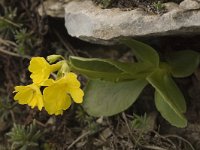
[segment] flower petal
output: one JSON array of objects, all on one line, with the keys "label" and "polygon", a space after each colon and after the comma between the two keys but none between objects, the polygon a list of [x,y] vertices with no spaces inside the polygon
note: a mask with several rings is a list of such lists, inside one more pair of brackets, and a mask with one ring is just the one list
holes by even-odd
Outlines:
[{"label": "flower petal", "polygon": [[30,105],[32,109],[37,105],[37,99],[38,98],[34,97],[28,102],[29,107]]},{"label": "flower petal", "polygon": [[48,79],[46,80],[39,85],[41,86],[50,86],[54,84],[56,82],[52,79]]},{"label": "flower petal", "polygon": [[40,87],[34,84],[29,84],[31,85],[23,86],[19,86],[15,87],[15,91],[13,92],[17,92],[15,96],[14,95],[14,100],[18,101],[19,104],[27,104],[33,108],[37,106],[40,111],[44,105],[43,103],[43,99],[42,94],[40,90]]},{"label": "flower petal", "polygon": [[42,110],[43,105],[44,107],[42,96],[43,95],[37,94],[36,93],[31,101],[29,101],[28,105],[32,107],[30,108],[33,108],[37,106],[39,110]]},{"label": "flower petal", "polygon": [[17,87],[16,88],[16,89],[18,93],[14,96],[14,100],[18,101],[19,104],[27,104],[33,97],[33,91],[31,89],[24,86],[19,86]]},{"label": "flower petal", "polygon": [[56,85],[56,84],[45,88],[44,91],[44,106],[46,110],[50,115],[53,114],[57,114],[55,115],[62,114],[63,110],[65,110],[70,107],[71,103],[71,99],[70,98],[67,94],[65,90],[61,90],[65,87],[58,85],[60,84]]},{"label": "flower petal", "polygon": [[15,86],[14,90],[15,88],[14,92],[16,92],[27,89],[27,86]]},{"label": "flower petal", "polygon": [[74,101],[74,102],[78,103],[82,103],[83,101],[84,92],[79,88],[72,88],[68,89],[68,91]]},{"label": "flower petal", "polygon": [[68,87],[72,87],[75,88],[75,87],[79,88],[80,87],[80,83],[77,79],[77,75],[71,72],[69,74],[68,72],[64,78],[63,76],[63,80],[65,80],[65,84],[66,83]]},{"label": "flower petal", "polygon": [[46,66],[47,65],[49,65],[47,61],[42,57],[33,57],[30,62],[30,64],[28,68],[30,72],[39,72],[41,69],[42,68]]},{"label": "flower petal", "polygon": [[32,73],[30,76],[30,77],[33,81],[33,83],[37,83],[35,84],[43,82],[45,79],[48,79],[49,75],[48,73],[43,73],[42,71],[39,73]]},{"label": "flower petal", "polygon": [[31,76],[30,76],[33,81],[33,83],[38,84],[39,84],[44,81],[48,79],[53,69],[54,72],[55,69],[59,67],[59,65],[57,64],[51,65],[42,57],[33,57],[30,62],[29,69],[30,72],[32,72]]}]

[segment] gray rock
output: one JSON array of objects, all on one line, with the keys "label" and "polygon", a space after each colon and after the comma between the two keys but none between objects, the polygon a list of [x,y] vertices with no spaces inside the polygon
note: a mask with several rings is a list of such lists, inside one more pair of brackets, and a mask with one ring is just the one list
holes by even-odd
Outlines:
[{"label": "gray rock", "polygon": [[184,1],[180,3],[180,8],[187,10],[191,10],[200,9],[200,2],[199,2],[195,0],[184,0]]},{"label": "gray rock", "polygon": [[87,1],[73,1],[69,3],[65,7],[65,25],[67,30],[70,35],[87,41],[98,43],[103,43],[120,37],[125,36],[136,37],[141,36],[145,37],[153,35],[156,36],[168,35],[187,34],[193,34],[200,33],[200,11],[189,11],[175,7],[168,12],[162,15],[151,15],[146,12],[139,9],[128,11],[123,11],[117,8],[111,9],[102,9],[96,6],[90,1],[86,0]]},{"label": "gray rock", "polygon": [[58,17],[65,18],[65,25],[67,30],[70,35],[81,39],[87,41],[96,43],[107,44],[111,43],[120,37],[124,36],[135,37],[161,36],[166,35],[177,35],[196,34],[200,34],[200,0],[185,0],[179,5],[171,2],[169,3],[165,3],[164,5],[168,12],[162,15],[153,15],[148,13],[140,8],[129,11],[125,11],[118,8],[110,9],[103,9],[93,4],[91,0],[46,0],[38,9],[40,15],[49,15],[53,17]]},{"label": "gray rock", "polygon": [[52,17],[64,18],[65,14],[64,16],[65,13],[64,8],[67,3],[71,1],[72,0],[61,0],[63,1],[59,0],[61,1],[57,0],[45,0],[43,4],[39,6],[38,11],[41,16],[43,16],[47,14],[48,15]]},{"label": "gray rock", "polygon": [[174,9],[178,9],[179,7],[180,6],[176,3],[172,2],[167,2],[169,3],[165,3],[163,4],[165,8],[168,12],[174,10]]}]

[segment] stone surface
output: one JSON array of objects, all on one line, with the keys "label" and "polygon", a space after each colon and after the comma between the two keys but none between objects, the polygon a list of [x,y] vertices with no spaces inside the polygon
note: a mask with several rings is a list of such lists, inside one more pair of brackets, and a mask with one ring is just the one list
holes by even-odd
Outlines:
[{"label": "stone surface", "polygon": [[118,8],[108,9],[103,9],[93,4],[91,0],[69,0],[55,1],[49,0],[44,2],[44,6],[39,8],[40,15],[44,12],[49,15],[55,17],[65,17],[65,25],[68,32],[71,36],[79,38],[86,41],[103,44],[107,44],[122,36],[139,37],[173,35],[200,34],[200,13],[199,0],[185,0],[179,5],[171,2],[164,4],[168,12],[162,15],[153,15],[145,11],[140,8],[129,11],[124,11]]},{"label": "stone surface", "polygon": [[176,3],[172,2],[167,2],[169,3],[165,3],[163,4],[165,8],[168,12],[174,10],[174,9],[178,9],[179,7],[180,6]]},{"label": "stone surface", "polygon": [[200,33],[200,11],[189,11],[175,7],[173,8],[168,12],[162,15],[151,15],[146,12],[137,9],[129,11],[123,11],[117,8],[111,9],[102,9],[94,5],[91,1],[77,2],[72,1],[65,6],[65,25],[70,35],[76,37],[80,38],[84,40],[98,43],[102,43],[103,41],[112,40],[122,36],[129,36],[133,37],[142,36],[148,36],[155,35],[153,36],[172,35],[193,33]]},{"label": "stone surface", "polygon": [[38,9],[39,14],[42,16],[46,15],[46,14],[52,17],[64,18],[65,14],[64,8],[67,3],[71,1],[72,0],[61,0],[63,1],[55,0],[46,0],[48,1],[44,1],[43,5],[40,5]]},{"label": "stone surface", "polygon": [[180,8],[187,10],[191,10],[200,9],[200,2],[193,0],[184,0],[184,1],[180,3]]}]

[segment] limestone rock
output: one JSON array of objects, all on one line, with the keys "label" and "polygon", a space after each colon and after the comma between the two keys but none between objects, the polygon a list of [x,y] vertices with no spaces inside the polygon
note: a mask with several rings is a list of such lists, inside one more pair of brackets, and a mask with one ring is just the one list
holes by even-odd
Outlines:
[{"label": "limestone rock", "polygon": [[200,2],[199,2],[195,0],[184,0],[184,1],[180,3],[180,8],[187,10],[191,10],[200,9]]},{"label": "limestone rock", "polygon": [[47,0],[46,2],[45,0],[43,4],[39,6],[38,11],[41,16],[43,16],[47,14],[48,15],[52,17],[64,18],[65,11],[64,13],[64,7],[67,3],[71,1],[72,0],[61,0],[63,1],[55,0]]},{"label": "limestone rock", "polygon": [[178,9],[179,7],[180,6],[176,3],[172,2],[167,2],[169,3],[165,3],[163,4],[165,8],[168,12],[174,10],[174,9]]},{"label": "limestone rock", "polygon": [[65,25],[68,32],[71,36],[75,37],[91,42],[103,44],[108,44],[118,38],[123,36],[128,37],[141,37],[156,36],[173,35],[200,34],[200,0],[185,0],[179,5],[172,2],[163,4],[168,11],[162,15],[154,15],[147,12],[140,8],[128,11],[125,11],[118,8],[108,9],[102,9],[94,4],[91,0],[46,0],[43,4],[38,10],[41,15],[47,14],[53,17],[65,17]]},{"label": "limestone rock", "polygon": [[168,12],[162,15],[151,15],[146,12],[137,9],[129,11],[123,11],[117,8],[111,9],[102,9],[96,6],[90,1],[86,0],[87,1],[73,1],[69,3],[65,6],[65,25],[68,32],[71,36],[77,37],[87,41],[98,43],[115,39],[119,37],[126,36],[134,37],[141,36],[145,37],[153,35],[155,36],[170,35],[185,34],[194,33],[200,33],[200,11],[188,11],[183,9],[177,8],[172,9]]}]

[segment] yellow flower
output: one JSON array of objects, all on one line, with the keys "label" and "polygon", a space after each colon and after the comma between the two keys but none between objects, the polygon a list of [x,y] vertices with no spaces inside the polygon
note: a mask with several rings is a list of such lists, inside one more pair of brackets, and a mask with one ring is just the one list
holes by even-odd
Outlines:
[{"label": "yellow flower", "polygon": [[[32,108],[36,107],[40,110],[44,107],[49,114],[54,114],[56,115],[63,114],[63,111],[70,107],[72,100],[77,103],[82,103],[84,94],[82,90],[80,88],[80,83],[77,79],[77,78],[76,74],[69,72],[69,68],[66,61],[62,60],[55,64],[51,65],[42,57],[33,57],[30,62],[29,69],[30,73],[31,71],[31,76],[30,76],[33,81],[33,83],[29,85],[25,86],[16,86],[14,92],[17,94],[14,96],[14,100],[18,101],[19,104],[26,104],[30,106]],[[58,80],[54,80],[50,78],[49,79],[50,73],[57,71],[58,71],[58,75],[60,72],[60,76],[57,75]],[[44,87],[43,94],[42,93],[40,89],[40,87]]]},{"label": "yellow flower", "polygon": [[51,73],[57,71],[61,66],[61,64],[59,63],[51,65],[42,57],[33,57],[30,62],[29,68],[28,68],[30,72],[32,72],[31,76],[30,76],[33,81],[33,83],[39,84],[44,81],[48,79]]},{"label": "yellow flower", "polygon": [[44,105],[43,101],[43,97],[41,91],[40,92],[40,87],[34,84],[29,84],[31,85],[23,86],[17,86],[15,87],[15,91],[13,91],[18,93],[14,96],[14,100],[18,101],[19,104],[27,104],[33,108],[37,106],[40,111]]},{"label": "yellow flower", "polygon": [[62,114],[63,114],[63,110],[65,110],[70,107],[71,103],[71,99],[73,99],[74,102],[78,103],[82,103],[84,94],[83,92],[80,88],[80,83],[77,79],[77,78],[76,74],[72,73],[67,73],[65,76],[55,81],[53,80],[47,80],[48,87],[45,88],[43,93],[44,101],[44,106],[46,110],[50,115],[53,114],[57,115]]}]

